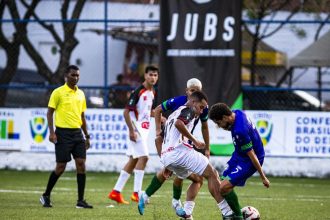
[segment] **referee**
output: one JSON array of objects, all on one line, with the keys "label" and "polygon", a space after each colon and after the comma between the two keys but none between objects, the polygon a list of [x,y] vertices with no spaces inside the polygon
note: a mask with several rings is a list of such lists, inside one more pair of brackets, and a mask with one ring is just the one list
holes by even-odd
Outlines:
[{"label": "referee", "polygon": [[[77,87],[77,83],[79,79],[80,72],[78,67],[74,65],[71,65],[66,68],[65,75],[66,83],[52,92],[48,105],[47,119],[50,133],[49,138],[50,141],[55,144],[56,164],[55,170],[50,175],[46,189],[40,198],[40,201],[43,207],[52,207],[50,196],[51,192],[57,181],[66,168],[67,162],[71,161],[71,154],[75,161],[77,174],[78,198],[76,208],[94,208],[84,200],[84,194],[86,178],[85,169],[86,151],[90,146],[90,144],[85,117],[86,103],[84,92]],[[54,111],[55,113],[55,123],[56,129],[54,132],[53,119]],[[83,137],[82,130],[84,134]]]}]

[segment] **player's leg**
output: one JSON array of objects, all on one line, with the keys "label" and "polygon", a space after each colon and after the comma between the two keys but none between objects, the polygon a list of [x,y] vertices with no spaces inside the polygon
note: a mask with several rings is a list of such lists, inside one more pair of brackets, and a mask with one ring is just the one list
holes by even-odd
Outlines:
[{"label": "player's leg", "polygon": [[133,193],[131,197],[131,200],[135,202],[138,202],[139,198],[139,194],[138,193],[142,191],[142,186],[144,174],[144,170],[146,166],[148,160],[148,156],[141,156],[140,158],[139,156],[137,163],[135,167],[134,174],[134,189]]},{"label": "player's leg", "polygon": [[236,186],[244,186],[247,179],[255,173],[256,171],[252,163],[246,162],[241,162],[233,159],[229,162],[228,163],[229,165],[225,171],[223,172],[221,185],[221,193],[227,202],[234,213],[235,218],[238,219],[243,217],[242,215],[241,208],[237,195],[234,190],[235,185]]},{"label": "player's leg", "polygon": [[166,179],[163,174],[163,171],[166,169],[164,168],[158,172],[157,173],[153,178],[152,180],[146,189],[145,192],[142,192],[139,197],[138,208],[140,214],[143,216],[146,203],[148,202],[150,197],[159,189],[166,180]]},{"label": "player's leg", "polygon": [[[191,180],[192,182],[189,186],[187,192],[186,200],[184,204],[183,210],[186,216],[191,217],[191,218],[195,204],[195,199],[202,185],[203,181],[203,177],[200,176],[192,173],[187,178]],[[177,208],[176,210],[176,213],[180,212]]]},{"label": "player's leg", "polygon": [[124,167],[121,171],[116,183],[113,189],[109,194],[108,197],[113,200],[120,204],[128,204],[128,202],[124,200],[124,199],[121,193],[126,183],[133,171],[134,167],[135,167],[138,160],[136,157],[135,159],[131,156],[130,156],[128,161],[125,165]]},{"label": "player's leg", "polygon": [[182,204],[180,200],[180,199],[182,192],[183,183],[183,179],[180,178],[176,176],[174,179],[173,184],[173,191],[172,206],[174,210],[176,210],[180,208],[182,208]]},{"label": "player's leg", "polygon": [[[237,195],[234,190],[234,186],[226,179],[221,182],[221,193],[225,199],[224,201],[228,201],[227,202],[233,212],[236,219],[243,219],[243,216],[241,211],[241,207],[239,203]],[[228,217],[228,214],[227,215]]]}]

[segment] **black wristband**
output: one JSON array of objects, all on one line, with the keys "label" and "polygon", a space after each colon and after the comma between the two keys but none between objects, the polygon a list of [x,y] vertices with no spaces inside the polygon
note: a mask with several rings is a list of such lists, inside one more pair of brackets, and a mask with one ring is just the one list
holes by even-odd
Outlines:
[{"label": "black wristband", "polygon": [[85,135],[85,139],[90,139],[90,135],[88,134],[89,135]]}]

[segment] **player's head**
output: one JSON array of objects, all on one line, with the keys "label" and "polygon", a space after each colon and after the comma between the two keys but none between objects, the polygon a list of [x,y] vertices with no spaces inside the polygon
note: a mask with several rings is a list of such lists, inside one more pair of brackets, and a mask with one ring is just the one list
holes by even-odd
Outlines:
[{"label": "player's head", "polygon": [[144,73],[145,82],[150,86],[152,86],[156,84],[158,80],[159,73],[159,69],[157,67],[150,65],[145,68],[145,75]]},{"label": "player's head", "polygon": [[189,97],[189,104],[194,110],[194,111],[198,117],[199,116],[207,106],[207,98],[206,94],[201,91],[194,91]]},{"label": "player's head", "polygon": [[195,91],[201,91],[202,89],[202,84],[200,80],[196,78],[192,78],[187,81],[187,85],[186,92],[187,96],[189,96]]},{"label": "player's head", "polygon": [[230,130],[232,126],[234,123],[234,115],[230,108],[225,104],[223,103],[217,103],[213,105],[212,105],[210,110],[209,113],[209,118],[216,124],[220,127],[226,130]]},{"label": "player's head", "polygon": [[65,79],[68,85],[72,85],[72,86],[76,85],[79,80],[80,74],[79,67],[78,67],[74,65],[71,65],[67,67],[65,71]]}]

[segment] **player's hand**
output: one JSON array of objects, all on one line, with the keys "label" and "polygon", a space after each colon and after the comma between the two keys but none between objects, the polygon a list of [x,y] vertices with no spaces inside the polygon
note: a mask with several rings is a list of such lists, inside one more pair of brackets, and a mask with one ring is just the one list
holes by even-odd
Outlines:
[{"label": "player's hand", "polygon": [[87,151],[90,147],[90,139],[86,139],[85,142],[85,148]]},{"label": "player's hand", "polygon": [[267,188],[271,187],[270,186],[270,182],[267,177],[263,177],[265,178],[262,178],[263,185]]},{"label": "player's hand", "polygon": [[57,137],[55,133],[53,133],[49,135],[49,141],[55,144],[57,143]]},{"label": "player's hand", "polygon": [[129,137],[131,141],[136,142],[137,140],[137,133],[134,131],[130,132],[129,133]]},{"label": "player's hand", "polygon": [[201,141],[197,140],[196,140],[192,143],[194,143],[195,147],[201,149],[205,148],[205,143]]}]

